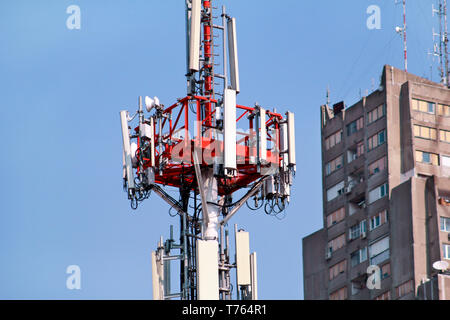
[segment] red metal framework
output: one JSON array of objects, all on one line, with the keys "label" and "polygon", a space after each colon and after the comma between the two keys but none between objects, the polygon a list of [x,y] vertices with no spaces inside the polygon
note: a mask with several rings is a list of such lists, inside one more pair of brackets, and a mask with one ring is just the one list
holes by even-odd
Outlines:
[{"label": "red metal framework", "polygon": [[[215,106],[218,101],[202,96],[188,96],[178,100],[178,102],[163,110],[164,117],[161,124],[162,129],[161,134],[156,130],[158,126],[154,126],[154,140],[159,142],[160,134],[164,143],[160,146],[156,145],[155,152],[156,153],[154,168],[163,168],[160,175],[157,171],[155,178],[155,182],[162,185],[167,185],[179,188],[182,184],[196,187],[192,150],[198,150],[200,155],[199,160],[201,166],[212,166],[215,158],[220,161],[223,154],[223,140],[220,136],[221,131],[211,125],[217,121],[212,113],[201,114],[207,105]],[[236,143],[237,167],[237,176],[229,178],[224,177],[219,179],[219,195],[229,194],[248,185],[262,176],[255,159],[257,148],[255,144],[256,134],[254,123],[254,119],[251,115],[256,112],[255,108],[238,105],[235,107],[242,112],[236,119],[239,136],[243,136]],[[267,152],[267,160],[263,166],[268,167],[272,166],[279,167],[281,159],[279,152],[279,123],[282,119],[281,114],[267,111],[268,118],[266,122],[267,132],[267,140],[272,146]],[[143,170],[152,166],[151,159],[143,157]],[[141,142],[138,134],[138,153],[140,149]],[[139,133],[139,126],[134,130]],[[139,176],[139,167],[136,172]]]}]

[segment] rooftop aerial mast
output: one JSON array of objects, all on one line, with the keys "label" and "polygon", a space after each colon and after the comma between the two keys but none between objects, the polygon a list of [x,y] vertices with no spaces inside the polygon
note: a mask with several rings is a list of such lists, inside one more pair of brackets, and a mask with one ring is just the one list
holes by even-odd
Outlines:
[{"label": "rooftop aerial mast", "polygon": [[[153,192],[164,200],[179,218],[180,232],[179,240],[174,239],[172,225],[168,240],[159,239],[157,250],[152,253],[153,299],[231,299],[234,287],[237,299],[257,299],[256,266],[256,253],[250,254],[249,235],[235,226],[235,261],[231,262],[228,222],[245,203],[252,210],[263,208],[268,215],[276,215],[284,211],[289,202],[291,186],[295,172],[295,139],[294,114],[288,111],[284,117],[275,110],[270,111],[257,104],[252,107],[238,105],[236,97],[240,91],[236,29],[236,19],[227,15],[224,6],[220,15],[221,23],[215,24],[212,0],[186,0],[186,32],[187,94],[168,107],[164,106],[157,97],[139,97],[138,109],[133,117],[125,110],[120,112],[123,142],[123,174],[124,188],[134,209]],[[173,293],[170,267],[173,260],[180,260],[180,290]],[[222,68],[217,72],[219,52],[214,51],[216,34],[222,37]],[[179,200],[175,199],[166,192],[167,186],[179,189]],[[236,286],[231,285],[230,271],[236,268]],[[236,201],[237,191],[247,189]],[[222,79],[222,85],[218,87],[214,79]],[[136,126],[128,126],[134,121]]]},{"label": "rooftop aerial mast", "polygon": [[449,78],[450,74],[449,73],[448,48],[448,42],[447,19],[447,0],[439,0],[437,9],[434,8],[434,5],[432,5],[432,15],[436,14],[439,18],[439,33],[435,33],[433,27],[433,41],[436,36],[440,38],[438,44],[434,44],[433,55],[438,56],[439,62],[439,67],[441,82],[442,83],[450,87]]}]

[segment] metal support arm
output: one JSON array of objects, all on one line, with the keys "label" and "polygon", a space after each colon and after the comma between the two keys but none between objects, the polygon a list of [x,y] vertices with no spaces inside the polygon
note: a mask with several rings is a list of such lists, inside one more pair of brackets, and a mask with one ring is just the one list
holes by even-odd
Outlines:
[{"label": "metal support arm", "polygon": [[262,178],[256,183],[253,186],[245,196],[241,199],[240,199],[236,205],[220,223],[220,225],[225,225],[231,218],[242,206],[247,200],[257,192],[259,191],[259,189],[264,181],[270,177],[266,176]]}]

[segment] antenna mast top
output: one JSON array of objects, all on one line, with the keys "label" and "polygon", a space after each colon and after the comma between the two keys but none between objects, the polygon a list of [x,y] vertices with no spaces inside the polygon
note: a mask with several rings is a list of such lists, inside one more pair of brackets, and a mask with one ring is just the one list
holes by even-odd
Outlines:
[{"label": "antenna mast top", "polygon": [[[397,27],[395,28],[397,33],[401,33],[403,35],[404,53],[404,68],[407,73],[407,66],[408,68],[407,59],[407,35],[406,31],[407,27],[406,20],[406,0],[402,0],[403,8],[403,27]],[[394,4],[398,4],[400,0],[396,0]]]},{"label": "antenna mast top", "polygon": [[434,44],[433,55],[438,56],[439,58],[439,67],[441,82],[442,83],[448,86],[450,85],[449,76],[448,44],[447,19],[447,0],[438,0],[438,9],[435,9],[432,4],[432,15],[437,14],[439,18],[439,33],[437,34],[433,32],[433,41],[435,36],[439,36],[439,46],[436,44]]}]

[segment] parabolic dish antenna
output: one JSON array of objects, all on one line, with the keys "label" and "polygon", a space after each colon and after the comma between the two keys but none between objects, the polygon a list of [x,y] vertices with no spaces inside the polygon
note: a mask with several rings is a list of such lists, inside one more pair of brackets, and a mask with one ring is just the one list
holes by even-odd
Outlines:
[{"label": "parabolic dish antenna", "polygon": [[449,267],[449,266],[448,262],[444,261],[437,261],[433,263],[433,267],[435,270],[444,271]]}]

